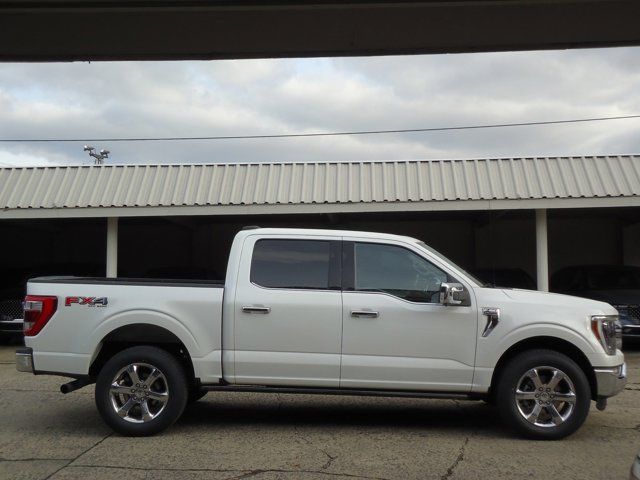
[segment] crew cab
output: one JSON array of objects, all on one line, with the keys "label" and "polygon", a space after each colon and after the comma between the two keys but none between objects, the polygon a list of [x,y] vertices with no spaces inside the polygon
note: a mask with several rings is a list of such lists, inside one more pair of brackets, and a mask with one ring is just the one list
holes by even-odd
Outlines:
[{"label": "crew cab", "polygon": [[123,435],[152,435],[175,423],[187,405],[207,392],[236,391],[336,394],[485,400],[496,406],[505,422],[520,434],[550,440],[571,434],[586,420],[592,399],[603,409],[607,398],[621,392],[627,379],[616,310],[607,303],[568,296],[533,291],[487,287],[419,240],[403,236],[349,231],[248,228],[237,233],[230,252],[225,282],[104,278],[48,277],[29,280],[25,302],[25,348],[17,351],[17,370],[75,378],[61,387],[63,394],[95,382],[95,402],[104,422]]}]

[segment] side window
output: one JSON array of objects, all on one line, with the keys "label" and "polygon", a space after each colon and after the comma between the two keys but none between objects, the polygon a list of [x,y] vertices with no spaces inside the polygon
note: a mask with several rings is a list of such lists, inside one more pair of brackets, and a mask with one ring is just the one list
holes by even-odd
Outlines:
[{"label": "side window", "polygon": [[323,289],[329,289],[329,278],[331,250],[329,241],[304,240],[289,240],[265,239],[256,241],[253,252],[250,275],[251,282],[260,286],[272,288]]},{"label": "side window", "polygon": [[448,275],[443,271],[425,259],[407,249],[398,246],[368,243],[355,243],[355,291],[381,291],[412,302],[433,303],[438,303],[440,284],[448,280]]}]

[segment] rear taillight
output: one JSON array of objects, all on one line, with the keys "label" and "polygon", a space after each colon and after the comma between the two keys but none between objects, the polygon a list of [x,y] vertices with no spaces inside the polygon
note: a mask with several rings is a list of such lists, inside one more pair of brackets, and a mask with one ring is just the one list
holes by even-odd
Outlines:
[{"label": "rear taillight", "polygon": [[23,330],[25,336],[34,336],[38,334],[54,314],[57,308],[57,296],[44,296],[26,295],[24,303],[24,325]]}]

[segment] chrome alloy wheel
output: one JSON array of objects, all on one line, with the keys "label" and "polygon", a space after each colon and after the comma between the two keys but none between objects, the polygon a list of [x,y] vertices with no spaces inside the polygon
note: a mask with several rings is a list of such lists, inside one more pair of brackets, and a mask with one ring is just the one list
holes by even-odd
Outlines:
[{"label": "chrome alloy wheel", "polygon": [[157,417],[164,409],[169,398],[169,389],[166,377],[160,370],[152,365],[144,363],[133,363],[119,370],[110,385],[109,392],[111,404],[116,414],[126,421],[133,423],[146,423]]},{"label": "chrome alloy wheel", "polygon": [[540,366],[528,370],[518,381],[515,393],[515,401],[520,415],[531,424],[540,427],[556,427],[567,421],[574,411],[576,400],[575,387],[569,376],[558,368],[547,366]]}]

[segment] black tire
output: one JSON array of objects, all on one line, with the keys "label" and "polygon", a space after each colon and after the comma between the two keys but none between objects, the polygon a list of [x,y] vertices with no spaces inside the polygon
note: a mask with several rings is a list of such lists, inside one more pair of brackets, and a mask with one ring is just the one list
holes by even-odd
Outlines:
[{"label": "black tire", "polygon": [[[139,346],[126,349],[113,356],[104,366],[98,375],[95,390],[95,399],[98,410],[103,419],[115,432],[126,436],[148,436],[161,432],[173,424],[183,412],[188,398],[187,378],[182,366],[174,356],[162,349],[150,346]],[[113,382],[118,383],[119,392],[112,394],[112,386]],[[131,374],[123,370],[135,363],[136,366]],[[127,413],[126,419],[119,415],[115,409],[118,408]],[[134,384],[132,374],[140,377],[140,384]],[[144,405],[148,414],[145,419]]]},{"label": "black tire", "polygon": [[[519,434],[532,439],[550,440],[563,438],[575,432],[584,422],[589,412],[591,397],[591,391],[588,379],[583,371],[572,359],[558,352],[550,350],[537,349],[523,352],[511,359],[501,372],[497,383],[496,402],[500,414],[504,422]],[[561,379],[554,388],[551,379],[555,370],[565,375],[556,374]],[[516,391],[520,386],[519,400],[516,400]],[[530,420],[525,419],[525,415],[529,416]],[[542,382],[534,381],[534,377]],[[553,387],[548,391],[548,385]]]}]

